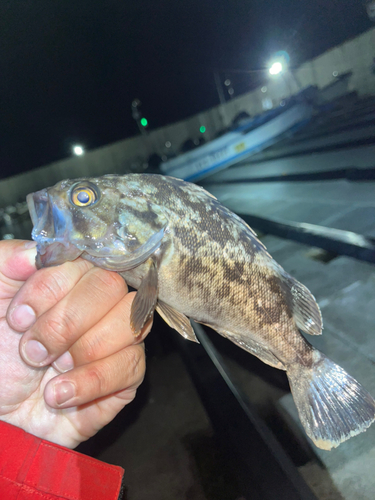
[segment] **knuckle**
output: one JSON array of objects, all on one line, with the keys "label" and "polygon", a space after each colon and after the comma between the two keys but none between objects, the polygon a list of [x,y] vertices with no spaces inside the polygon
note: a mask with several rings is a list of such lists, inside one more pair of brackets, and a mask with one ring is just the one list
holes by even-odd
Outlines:
[{"label": "knuckle", "polygon": [[143,348],[140,346],[133,346],[128,348],[124,350],[125,357],[125,361],[129,376],[132,380],[136,380],[140,379],[142,381],[144,377],[146,364],[145,361],[145,354]]},{"label": "knuckle", "polygon": [[88,379],[93,391],[97,394],[102,396],[109,392],[109,386],[106,375],[107,371],[103,366],[100,367],[92,366],[88,372]]},{"label": "knuckle", "polygon": [[125,406],[126,405],[133,401],[135,397],[137,392],[137,388],[127,388],[123,390],[122,390],[117,393],[117,397],[121,398],[124,402]]},{"label": "knuckle", "polygon": [[60,270],[52,269],[54,270],[46,270],[46,272],[35,275],[36,277],[34,285],[34,292],[39,296],[49,297],[53,298],[56,302],[60,300],[67,292],[68,287],[67,278]]},{"label": "knuckle", "polygon": [[70,338],[74,335],[75,328],[76,328],[74,319],[68,315],[60,315],[58,316],[54,315],[54,317],[46,318],[44,326],[48,338],[52,338],[54,343],[61,345],[65,345]]},{"label": "knuckle", "polygon": [[95,268],[94,273],[97,280],[99,280],[98,286],[101,290],[106,289],[110,289],[111,293],[117,292],[121,292],[125,290],[125,282],[123,278],[116,272],[103,270],[104,269]]},{"label": "knuckle", "polygon": [[96,335],[95,336],[87,335],[83,335],[79,340],[79,348],[80,356],[85,364],[86,363],[96,360],[98,356],[103,350],[103,340]]}]

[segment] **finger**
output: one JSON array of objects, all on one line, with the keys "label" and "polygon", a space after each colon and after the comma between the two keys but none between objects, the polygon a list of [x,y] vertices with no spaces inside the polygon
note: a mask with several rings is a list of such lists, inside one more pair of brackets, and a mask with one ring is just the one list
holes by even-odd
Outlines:
[{"label": "finger", "polygon": [[0,242],[0,273],[6,278],[10,280],[20,281],[24,281],[36,271],[35,263],[36,251],[36,243],[31,241],[15,240],[4,240]]},{"label": "finger", "polygon": [[35,321],[39,317],[55,305],[72,290],[78,281],[94,266],[81,258],[73,262],[67,262],[59,266],[55,267],[41,269],[36,273],[26,282],[15,296],[8,309],[7,316],[7,320],[10,327],[16,331],[23,332],[30,328]]},{"label": "finger", "polygon": [[116,273],[94,267],[85,274],[73,289],[52,308],[40,317],[35,323],[23,336],[20,343],[20,352],[23,359],[32,366],[46,366],[54,361],[74,344],[76,340],[102,319],[110,309],[126,295],[127,287],[123,279]]},{"label": "finger", "polygon": [[131,308],[136,292],[129,293],[110,310],[108,314],[75,342],[70,349],[54,362],[53,366],[60,372],[64,372],[70,369],[74,366],[80,366],[111,355],[130,345],[142,342],[150,331],[152,325],[152,321],[148,322],[143,329],[141,335],[135,337],[130,325],[130,314]]},{"label": "finger", "polygon": [[80,406],[120,391],[136,389],[142,382],[145,372],[145,356],[143,344],[137,344],[126,348],[106,358],[94,362],[84,366],[78,367],[64,374],[58,376],[49,381],[45,388],[44,397],[47,404],[53,408],[67,408],[75,406]]}]

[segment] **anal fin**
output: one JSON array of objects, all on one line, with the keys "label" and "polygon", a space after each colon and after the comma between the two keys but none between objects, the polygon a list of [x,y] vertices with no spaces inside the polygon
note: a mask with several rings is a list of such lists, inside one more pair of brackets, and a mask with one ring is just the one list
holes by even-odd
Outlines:
[{"label": "anal fin", "polygon": [[145,275],[133,301],[131,309],[130,324],[135,336],[140,334],[143,327],[153,314],[157,300],[158,288],[158,274],[156,266],[154,262],[150,260],[149,270],[146,275]]},{"label": "anal fin", "polygon": [[250,338],[239,338],[239,336],[229,333],[231,332],[217,330],[219,333],[231,341],[238,346],[257,357],[266,364],[278,369],[282,370],[286,370],[284,365],[268,348],[262,345],[254,340]]},{"label": "anal fin", "polygon": [[164,320],[169,326],[177,331],[185,338],[192,341],[199,343],[189,320],[186,316],[164,302],[159,300],[156,306],[156,310]]}]

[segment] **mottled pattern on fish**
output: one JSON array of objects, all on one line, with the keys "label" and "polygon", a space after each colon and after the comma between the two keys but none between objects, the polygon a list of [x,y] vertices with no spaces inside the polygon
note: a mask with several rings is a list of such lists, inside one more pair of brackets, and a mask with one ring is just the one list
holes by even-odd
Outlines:
[{"label": "mottled pattern on fish", "polygon": [[[274,352],[278,359],[272,359],[272,363],[281,368],[283,364],[294,361],[296,356],[300,356],[307,363],[311,362],[310,350],[305,348],[306,344],[300,345],[303,340],[295,327],[291,308],[285,296],[290,292],[280,275],[282,269],[276,264],[256,237],[254,232],[239,218],[201,188],[176,179],[160,176],[148,176],[138,180],[131,192],[131,198],[136,197],[139,189],[162,208],[166,220],[161,217],[153,230],[160,230],[165,221],[170,231],[166,244],[165,256],[162,260],[159,269],[159,297],[189,317],[209,325],[245,348],[253,349],[253,340],[264,346],[268,351],[270,341],[274,346]],[[150,223],[150,208],[145,202],[143,211],[129,207],[126,194],[123,202],[126,206],[125,212],[134,214],[142,227]],[[321,332],[320,313],[315,310],[317,334]],[[131,285],[139,285],[132,280],[133,272],[129,271],[123,275]],[[283,345],[282,336],[287,336],[288,344]],[[119,178],[118,190],[124,191]],[[289,339],[294,330],[295,338]],[[127,188],[133,186],[127,182]]]},{"label": "mottled pattern on fish", "polygon": [[[328,449],[366,429],[375,418],[375,403],[371,396],[352,378],[308,343],[298,330],[314,335],[321,334],[322,323],[319,307],[310,292],[281,268],[271,257],[248,225],[200,187],[166,176],[132,174],[61,182],[54,187],[28,196],[28,202],[34,225],[33,236],[38,242],[38,262],[40,266],[57,264],[81,256],[102,267],[120,272],[129,284],[139,290],[133,304],[132,322],[136,335],[156,308],[166,321],[187,339],[196,340],[186,316],[209,326],[272,366],[286,370],[301,419],[308,434],[318,446]],[[76,206],[72,201],[72,193],[86,186],[97,201],[87,206]]]}]

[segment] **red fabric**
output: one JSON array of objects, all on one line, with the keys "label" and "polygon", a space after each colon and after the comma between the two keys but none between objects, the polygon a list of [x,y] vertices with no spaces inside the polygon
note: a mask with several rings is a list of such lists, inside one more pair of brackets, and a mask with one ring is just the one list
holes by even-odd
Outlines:
[{"label": "red fabric", "polygon": [[124,470],[117,466],[110,465],[31,435],[19,428],[0,421],[0,499],[13,500],[54,500],[58,499],[69,500],[117,500],[120,493]]}]

